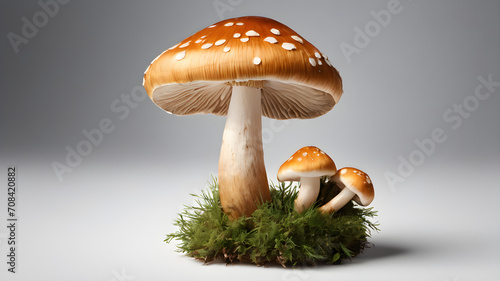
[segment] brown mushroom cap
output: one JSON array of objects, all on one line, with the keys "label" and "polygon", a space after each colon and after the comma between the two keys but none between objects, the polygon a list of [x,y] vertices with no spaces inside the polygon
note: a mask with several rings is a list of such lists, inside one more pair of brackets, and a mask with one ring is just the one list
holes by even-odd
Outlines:
[{"label": "brown mushroom cap", "polygon": [[340,185],[340,189],[348,188],[357,195],[353,199],[357,203],[362,206],[367,206],[373,201],[374,197],[374,191],[372,182],[369,176],[364,172],[358,169],[350,167],[346,167],[339,170],[335,176],[334,174],[334,180],[339,180],[344,186]]},{"label": "brown mushroom cap", "polygon": [[262,114],[267,117],[277,119],[304,118],[312,118],[325,114],[338,102],[342,94],[342,82],[337,70],[333,67],[326,56],[310,43],[290,28],[274,20],[262,17],[249,16],[223,20],[196,33],[165,51],[152,61],[145,73],[143,84],[149,96],[161,108],[176,115],[187,115],[201,113],[211,113],[215,115],[226,115],[233,85],[241,85],[262,88]]},{"label": "brown mushroom cap", "polygon": [[318,148],[313,146],[308,146],[300,149],[296,152],[284,163],[280,167],[277,175],[278,181],[299,181],[301,177],[313,177],[330,176],[335,174],[337,170],[334,162],[327,154]]}]

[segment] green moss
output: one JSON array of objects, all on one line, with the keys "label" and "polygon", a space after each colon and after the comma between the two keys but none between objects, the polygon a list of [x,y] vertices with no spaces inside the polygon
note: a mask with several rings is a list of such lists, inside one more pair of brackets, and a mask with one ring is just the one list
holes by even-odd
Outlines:
[{"label": "green moss", "polygon": [[331,215],[325,215],[320,213],[317,208],[335,196],[339,191],[338,187],[324,178],[321,183],[321,191],[316,204],[301,214],[293,211],[294,201],[297,195],[297,190],[296,186],[282,184],[270,186],[272,202],[263,204],[255,211],[251,217],[243,217],[231,222],[222,211],[220,204],[216,179],[213,179],[209,189],[196,196],[196,206],[186,206],[184,211],[180,213],[174,224],[179,227],[179,231],[167,235],[165,242],[169,243],[174,239],[179,241],[178,251],[185,253],[189,256],[209,262],[220,259],[229,263],[238,261],[252,263],[260,265],[271,262],[276,262],[282,265],[314,264],[323,263],[334,264],[339,263],[346,258],[351,258],[359,254],[368,244],[367,238],[371,235],[371,230],[377,230],[377,224],[370,221],[377,213],[370,208],[362,208],[350,203],[337,212]]}]

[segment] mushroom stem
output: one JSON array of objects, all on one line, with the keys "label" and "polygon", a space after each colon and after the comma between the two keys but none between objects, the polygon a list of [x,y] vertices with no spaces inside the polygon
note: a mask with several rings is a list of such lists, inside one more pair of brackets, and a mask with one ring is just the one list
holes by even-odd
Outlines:
[{"label": "mushroom stem", "polygon": [[306,209],[310,207],[316,200],[318,196],[320,189],[320,177],[300,177],[300,187],[298,195],[294,202],[295,209],[298,213],[302,213]]},{"label": "mushroom stem", "polygon": [[353,192],[348,188],[344,188],[343,190],[327,203],[318,209],[323,213],[328,214],[330,214],[339,210],[344,206],[350,201],[353,199],[356,194]]},{"label": "mushroom stem", "polygon": [[223,211],[233,220],[243,216],[251,216],[259,204],[271,200],[267,177],[264,162],[262,139],[261,108],[261,89],[247,86],[233,86],[223,137],[219,161],[218,173],[219,183],[219,194]]}]

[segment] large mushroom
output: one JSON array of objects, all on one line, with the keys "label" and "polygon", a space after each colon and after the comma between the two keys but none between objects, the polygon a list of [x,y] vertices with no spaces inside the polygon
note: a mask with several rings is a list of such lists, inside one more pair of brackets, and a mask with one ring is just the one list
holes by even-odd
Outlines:
[{"label": "large mushroom", "polygon": [[353,200],[361,206],[367,206],[374,200],[374,193],[373,184],[369,176],[364,172],[358,169],[350,167],[346,167],[337,171],[337,173],[329,179],[334,182],[342,191],[327,203],[318,209],[323,213],[330,214],[339,210],[349,202]]},{"label": "large mushroom", "polygon": [[202,113],[209,113],[220,116],[227,115],[220,154],[218,179],[221,204],[225,213],[233,220],[241,216],[250,216],[260,203],[271,200],[263,157],[261,115],[274,119],[313,118],[326,113],[337,103],[342,94],[342,82],[337,70],[332,66],[327,57],[311,44],[287,26],[269,18],[249,16],[224,20],[201,30],[165,51],[152,61],[145,73],[143,84],[149,96],[160,108],[177,115],[186,115]]}]

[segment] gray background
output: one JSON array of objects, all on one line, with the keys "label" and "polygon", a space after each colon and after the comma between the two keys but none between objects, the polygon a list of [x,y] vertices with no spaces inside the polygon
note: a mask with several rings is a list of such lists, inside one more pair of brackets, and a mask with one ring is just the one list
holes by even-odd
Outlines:
[{"label": "gray background", "polygon": [[[16,53],[8,38],[10,32],[21,35],[25,17],[30,21],[44,9],[35,1],[0,1],[1,24],[0,57],[0,181],[2,185],[0,196],[0,280],[154,280],[233,279],[314,280],[325,278],[344,280],[500,280],[499,208],[500,142],[500,87],[496,86],[491,96],[474,104],[474,91],[480,83],[479,76],[500,82],[500,1],[401,1],[399,14],[392,14],[390,22],[375,33],[368,44],[348,58],[341,50],[341,44],[355,44],[356,28],[364,29],[375,21],[370,11],[386,10],[390,1],[226,1],[74,1],[62,5]],[[217,172],[218,157],[225,118],[201,115],[181,117],[166,114],[141,94],[142,74],[151,60],[164,50],[200,29],[220,20],[243,15],[259,15],[273,18],[291,27],[325,53],[340,72],[344,82],[344,95],[332,111],[314,120],[273,121],[263,118],[265,159],[268,176],[273,182],[280,164],[303,145],[319,146],[336,161],[338,167],[355,166],[367,172],[375,183],[376,198],[372,205],[379,211],[380,232],[375,232],[370,241],[376,246],[344,265],[288,269],[216,264],[205,266],[174,251],[176,246],[162,243],[165,234],[177,230],[171,223],[184,204],[194,203],[188,193],[198,193]],[[8,273],[6,262],[6,171],[9,164],[18,167],[18,274]],[[103,135],[102,141],[59,179],[52,166],[55,161],[65,165],[68,148],[75,149],[87,139],[82,132],[96,130],[103,119],[109,119],[114,130]],[[416,142],[429,138],[435,129],[444,131],[447,139],[427,155],[419,151]],[[389,172],[397,175],[402,160],[414,156],[414,171],[402,176],[402,181],[392,185],[385,176]],[[470,103],[464,117],[450,110],[465,101]],[[139,101],[127,104],[121,98],[130,98],[135,93]],[[218,12],[214,4],[226,4],[227,10]]]}]

